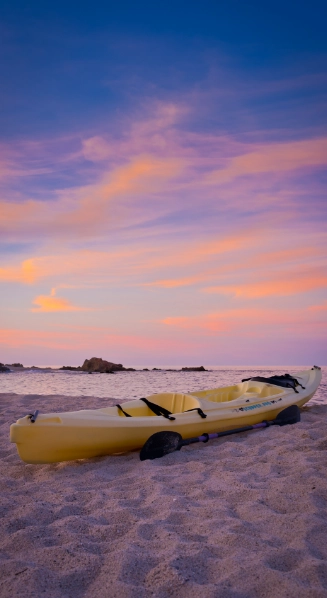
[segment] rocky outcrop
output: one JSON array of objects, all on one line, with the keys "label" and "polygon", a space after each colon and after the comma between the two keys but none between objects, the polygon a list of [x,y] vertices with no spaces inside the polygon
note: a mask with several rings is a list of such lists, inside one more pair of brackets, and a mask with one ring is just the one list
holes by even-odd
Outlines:
[{"label": "rocky outcrop", "polygon": [[0,373],[6,373],[10,372],[10,369],[3,364],[4,363],[0,363]]},{"label": "rocky outcrop", "polygon": [[[112,374],[116,372],[120,372],[137,371],[133,368],[125,368],[122,364],[118,364],[104,360],[104,359],[96,357],[92,357],[91,359],[85,359],[85,360],[82,366],[63,366],[59,368],[60,370],[85,372],[90,374],[95,373],[103,373]],[[163,370],[160,368],[153,367],[151,371],[169,371],[201,372],[208,371],[202,366],[197,367],[184,367],[180,370],[175,370],[171,369]],[[150,371],[148,368],[143,368],[142,372],[143,371]]]},{"label": "rocky outcrop", "polygon": [[23,364],[19,363],[13,363],[11,364],[6,364],[7,366],[12,367],[18,368],[22,368],[24,367]]},{"label": "rocky outcrop", "polygon": [[198,371],[200,372],[205,371],[209,371],[202,366],[198,366],[200,367],[185,367],[180,370],[183,371]]},{"label": "rocky outcrop", "polygon": [[122,364],[117,364],[101,359],[103,358],[92,357],[90,360],[86,359],[81,367],[81,371],[94,373],[92,372],[104,373],[113,373],[117,371],[126,371]]}]

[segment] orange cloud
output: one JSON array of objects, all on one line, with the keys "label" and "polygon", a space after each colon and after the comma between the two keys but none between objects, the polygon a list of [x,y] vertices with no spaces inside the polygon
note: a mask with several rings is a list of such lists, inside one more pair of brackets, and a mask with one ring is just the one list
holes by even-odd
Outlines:
[{"label": "orange cloud", "polygon": [[323,275],[307,275],[299,273],[297,277],[292,271],[288,275],[270,280],[265,280],[255,283],[249,283],[233,285],[221,285],[204,288],[204,292],[211,293],[233,294],[237,297],[252,298],[261,298],[271,296],[285,296],[303,293],[327,287],[327,276]]},{"label": "orange cloud", "polygon": [[262,230],[258,231],[248,228],[246,231],[240,230],[217,240],[200,241],[196,242],[187,240],[182,245],[178,243],[164,250],[160,247],[159,257],[155,257],[149,256],[147,263],[150,269],[156,272],[161,268],[172,268],[177,269],[191,266],[193,270],[201,265],[201,272],[186,277],[176,274],[176,278],[165,278],[145,283],[142,286],[165,288],[174,288],[196,284],[215,278],[219,274],[228,272],[232,269],[230,263],[220,263],[218,268],[216,264],[218,258],[227,254],[232,258],[236,256],[236,263],[233,267],[234,270],[239,268],[240,260],[239,253],[242,252],[242,254],[261,246],[264,241],[267,241],[268,233]]},{"label": "orange cloud", "polygon": [[34,299],[33,304],[37,306],[36,308],[31,308],[31,311],[36,312],[51,312],[74,311],[84,311],[87,309],[75,306],[65,299],[55,296],[56,290],[54,287],[51,292],[50,296],[40,295]]},{"label": "orange cloud", "polygon": [[31,284],[35,282],[37,278],[37,270],[35,265],[33,259],[29,259],[23,261],[20,266],[15,266],[3,268],[0,268],[0,281],[7,282],[20,282],[28,284]]}]

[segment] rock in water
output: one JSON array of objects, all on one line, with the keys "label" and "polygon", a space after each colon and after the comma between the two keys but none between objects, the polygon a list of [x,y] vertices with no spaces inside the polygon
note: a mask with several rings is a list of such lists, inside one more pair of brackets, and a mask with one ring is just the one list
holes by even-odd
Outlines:
[{"label": "rock in water", "polygon": [[185,367],[180,370],[182,371],[209,371],[207,370],[202,366],[198,366],[200,367]]},{"label": "rock in water", "polygon": [[7,373],[11,371],[9,368],[4,365],[5,364],[0,363],[0,373]]},{"label": "rock in water", "polygon": [[116,371],[126,371],[122,364],[115,364],[102,359],[103,358],[92,357],[90,360],[86,359],[83,364],[81,370],[85,372],[112,373]]}]

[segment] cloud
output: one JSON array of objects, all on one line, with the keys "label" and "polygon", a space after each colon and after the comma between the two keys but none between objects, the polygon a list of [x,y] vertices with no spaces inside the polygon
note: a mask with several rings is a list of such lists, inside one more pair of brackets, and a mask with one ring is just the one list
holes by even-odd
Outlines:
[{"label": "cloud", "polygon": [[[253,299],[263,300],[272,297],[284,297],[302,293],[313,293],[326,287],[326,276],[325,235],[319,233],[306,236],[306,244],[303,248],[303,232],[294,230],[286,235],[260,228],[258,232],[250,228],[237,230],[218,239],[211,233],[205,241],[188,236],[184,239],[174,238],[170,240],[150,236],[141,240],[131,238],[126,244],[126,248],[118,245],[110,251],[81,250],[71,251],[62,249],[61,253],[33,257],[0,269],[0,281],[25,284],[35,284],[44,279],[57,288],[106,288],[110,285],[124,293],[132,286],[145,294],[153,289],[182,292],[189,287],[194,287],[194,293],[201,291],[209,294],[232,295],[238,301]],[[203,301],[199,295],[198,301]]]},{"label": "cloud", "polygon": [[[117,228],[122,223],[132,219],[135,212],[133,205],[141,194],[154,194],[158,191],[162,192],[167,182],[179,175],[183,168],[182,159],[158,159],[151,156],[143,155],[133,159],[123,166],[116,167],[103,175],[99,183],[59,192],[56,201],[45,201],[28,200],[19,204],[4,201],[0,201],[0,229],[3,233],[4,238],[19,232],[25,237],[50,235],[55,237],[80,236],[93,236],[108,229]],[[149,213],[154,212],[155,208],[149,204]],[[156,212],[160,211],[159,205]]]},{"label": "cloud", "polygon": [[107,142],[103,137],[99,136],[95,136],[82,140],[82,153],[85,159],[89,160],[93,162],[100,162],[104,160],[107,160],[113,156],[114,152],[114,145]]},{"label": "cloud", "polygon": [[2,268],[0,268],[0,282],[18,282],[28,284],[33,284],[36,280],[38,276],[37,269],[35,263],[33,259],[28,259],[23,261],[20,265]]},{"label": "cloud", "polygon": [[312,311],[317,312],[327,312],[327,300],[321,304],[316,305],[312,305],[308,308]]},{"label": "cloud", "polygon": [[45,312],[52,312],[75,311],[84,311],[89,309],[76,306],[72,304],[66,299],[56,296],[56,290],[57,289],[53,288],[49,296],[43,295],[39,295],[33,300],[33,304],[37,306],[37,307],[31,309],[32,312],[38,312],[36,313]]},{"label": "cloud", "polygon": [[[118,247],[103,251],[84,249],[72,251],[62,249],[58,254],[54,252],[50,255],[36,256],[15,264],[0,269],[0,281],[31,283],[47,278],[66,277],[77,277],[79,281],[84,280],[87,286],[88,282],[102,281],[106,282],[126,276],[133,282],[138,278],[138,283],[147,286],[171,287],[188,285],[203,280],[207,280],[210,275],[207,270],[203,274],[203,266],[218,257],[235,254],[238,259],[238,252],[241,248],[243,252],[259,246],[263,237],[262,230],[258,233],[250,229],[246,231],[235,231],[231,234],[225,234],[219,239],[215,239],[216,235],[205,241],[199,239],[195,242],[193,238],[182,239],[178,238],[167,242],[168,232],[162,237],[156,238],[151,234],[148,238],[143,236],[142,243],[137,237],[129,239],[124,248]],[[191,266],[200,268],[202,272],[181,278],[179,270],[176,278],[146,282],[142,283],[141,276],[157,274],[161,271],[184,269]]]},{"label": "cloud", "polygon": [[182,278],[159,280],[147,283],[143,283],[143,287],[152,287],[165,288],[169,289],[197,284],[203,280],[203,276],[197,275],[199,276],[195,276]]},{"label": "cloud", "polygon": [[279,275],[274,275],[268,280],[262,280],[258,282],[250,282],[231,285],[227,284],[204,288],[203,291],[209,293],[213,293],[232,294],[239,298],[260,298],[276,296],[282,297],[292,295],[296,295],[303,293],[311,292],[320,289],[327,288],[327,277],[323,272],[309,273],[305,271],[291,271]]},{"label": "cloud", "polygon": [[246,151],[241,155],[232,158],[224,168],[210,172],[206,178],[207,183],[214,184],[221,184],[230,182],[237,177],[246,176],[252,176],[272,173],[281,174],[286,172],[306,168],[314,168],[323,166],[327,164],[327,138],[319,138],[293,142],[275,143],[263,144],[252,149],[250,145],[250,151]]},{"label": "cloud", "polygon": [[[86,137],[82,132],[74,140],[70,137],[44,142],[44,153],[40,143],[27,142],[11,155],[15,169],[32,173],[49,171],[51,178],[39,177],[36,187],[25,184],[16,191],[5,188],[0,201],[0,233],[4,239],[37,241],[43,243],[49,239],[65,239],[68,243],[74,240],[95,240],[119,229],[136,230],[142,226],[146,231],[151,220],[164,235],[166,221],[176,222],[175,227],[185,230],[185,223],[189,221],[196,230],[198,217],[205,227],[210,227],[222,216],[236,210],[232,219],[240,219],[243,214],[250,214],[252,222],[260,220],[260,213],[266,218],[269,210],[271,222],[283,211],[284,222],[288,211],[288,217],[301,221],[301,212],[295,210],[303,195],[322,192],[318,182],[311,182],[309,190],[306,185],[276,190],[274,184],[276,174],[284,178],[294,171],[309,171],[327,163],[327,138],[279,142],[247,143],[217,130],[209,134],[194,128],[192,104],[155,102],[146,105],[147,115],[136,119],[126,114],[115,137],[105,134]],[[246,174],[247,180],[240,179]],[[58,181],[53,185],[53,177]]]},{"label": "cloud", "polygon": [[159,321],[163,326],[182,331],[186,338],[202,335],[227,339],[229,343],[237,343],[246,340],[249,344],[254,339],[266,339],[291,334],[294,339],[308,336],[320,338],[324,338],[327,330],[327,320],[321,318],[309,308],[286,308],[276,309],[270,307],[266,308],[242,307],[233,309],[222,309],[217,312],[205,313],[194,316],[186,316],[167,317]]},{"label": "cloud", "polygon": [[229,331],[231,327],[229,322],[228,322],[221,316],[214,314],[203,315],[205,316],[191,317],[186,317],[182,316],[178,317],[167,317],[159,322],[165,325],[185,330],[193,330],[195,329],[204,330],[208,333],[225,333]]},{"label": "cloud", "polygon": [[[100,352],[110,360],[120,361],[120,356],[117,360],[117,353],[121,351],[137,358],[142,351],[147,356],[149,351],[161,352],[159,351],[174,352],[177,356],[179,351],[192,347],[192,343],[181,340],[173,341],[169,339],[155,337],[150,334],[122,334],[116,333],[108,328],[84,327],[70,327],[66,325],[65,329],[43,330],[8,328],[0,328],[0,346],[11,348],[35,347],[53,349],[67,352],[71,351],[78,352],[83,351],[85,356],[91,357],[93,353]],[[115,351],[115,356],[111,355],[113,346]]]},{"label": "cloud", "polygon": [[156,156],[175,157],[180,155],[180,151],[175,128],[184,115],[189,112],[189,108],[184,104],[178,104],[170,102],[155,102],[151,104],[147,103],[144,107],[147,114],[145,118],[135,119],[125,123],[123,134],[119,137],[107,137],[97,135],[83,139],[81,153],[86,159],[96,163],[111,160],[109,159],[122,160],[126,160],[126,157],[133,156],[145,153],[149,155]]}]

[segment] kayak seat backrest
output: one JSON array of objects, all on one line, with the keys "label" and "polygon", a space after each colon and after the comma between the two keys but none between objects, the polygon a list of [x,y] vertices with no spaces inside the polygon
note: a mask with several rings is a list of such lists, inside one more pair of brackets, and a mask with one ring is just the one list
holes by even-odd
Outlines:
[{"label": "kayak seat backrest", "polygon": [[[147,397],[148,401],[166,409],[173,414],[178,413],[182,413],[188,410],[201,407],[200,402],[195,397],[181,393],[159,393]],[[132,417],[155,417],[154,412],[141,400],[133,400],[131,401],[122,403],[123,409]],[[114,408],[109,408],[115,410],[115,416],[126,417],[123,412],[116,407]]]},{"label": "kayak seat backrest", "polygon": [[260,392],[258,393],[260,398],[266,398],[283,393],[283,388],[273,385],[262,385],[264,386],[257,390]]},{"label": "kayak seat backrest", "polygon": [[221,402],[227,402],[236,399],[241,394],[239,386],[234,385],[234,386],[223,388],[224,389],[219,388],[211,390],[194,392],[194,395],[200,398],[208,400],[208,401],[220,403]]},{"label": "kayak seat backrest", "polygon": [[181,393],[161,393],[152,395],[147,398],[154,403],[161,406],[168,410],[172,413],[181,413],[201,406],[199,401],[195,397]]},{"label": "kayak seat backrest", "polygon": [[247,387],[246,393],[250,393],[255,394],[259,396],[263,396],[262,393],[262,389],[259,387],[249,387],[248,389]]}]

